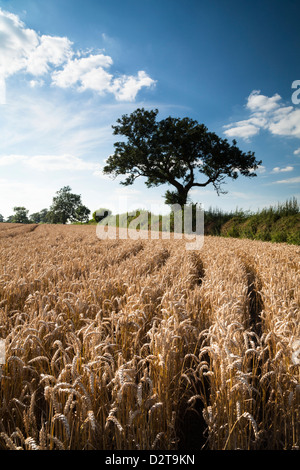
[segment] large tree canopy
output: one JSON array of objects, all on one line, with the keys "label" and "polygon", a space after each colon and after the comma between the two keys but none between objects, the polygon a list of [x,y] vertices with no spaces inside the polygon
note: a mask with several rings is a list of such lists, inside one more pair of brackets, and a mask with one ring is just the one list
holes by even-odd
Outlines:
[{"label": "large tree canopy", "polygon": [[168,184],[174,187],[173,191],[166,191],[165,200],[166,204],[186,204],[191,187],[206,187],[209,183],[213,185],[218,194],[223,193],[222,184],[227,176],[235,180],[240,174],[251,178],[256,176],[255,171],[262,162],[257,161],[253,152],[244,153],[236,145],[236,140],[230,144],[226,139],[222,139],[198,122],[189,118],[174,118],[170,117],[157,121],[158,109],[148,111],[142,108],[117,120],[117,125],[113,126],[114,134],[124,136],[128,140],[116,142],[114,154],[108,157],[102,172],[115,176],[125,175],[125,179],[120,183],[124,185],[132,185],[137,178],[141,176],[146,178],[145,184],[150,187]]}]

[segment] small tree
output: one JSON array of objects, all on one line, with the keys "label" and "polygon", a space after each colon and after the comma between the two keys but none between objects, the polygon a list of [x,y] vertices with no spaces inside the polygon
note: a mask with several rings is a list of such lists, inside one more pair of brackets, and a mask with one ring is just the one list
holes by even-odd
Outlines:
[{"label": "small tree", "polygon": [[37,223],[35,224],[43,223],[47,223],[48,209],[42,209],[40,212],[34,213],[29,216],[29,221],[32,223]]},{"label": "small tree", "polygon": [[22,206],[17,206],[19,207],[14,207],[13,210],[16,213],[13,215],[12,222],[15,223],[20,223],[27,224],[29,223],[28,214],[29,211],[24,207]]},{"label": "small tree", "polygon": [[[117,120],[117,125],[113,126],[114,134],[124,136],[128,140],[116,142],[114,155],[109,156],[103,170],[104,174],[110,174],[114,176],[125,175],[122,185],[132,185],[138,177],[146,177],[145,183],[147,187],[154,187],[165,184],[171,185],[175,190],[165,192],[165,203],[170,204],[178,204],[182,206],[187,203],[189,191],[194,187],[206,187],[209,183],[213,185],[218,195],[223,193],[222,184],[226,177],[235,179],[240,175],[252,178],[261,162],[256,160],[253,152],[244,153],[236,145],[236,141],[230,144],[226,139],[222,139],[212,132],[208,132],[205,126],[189,118],[175,118],[169,117],[157,122],[156,118],[158,110],[148,111],[142,108]],[[202,175],[202,180],[198,181],[199,175]]]},{"label": "small tree", "polygon": [[50,223],[59,224],[65,224],[69,221],[73,222],[80,221],[83,219],[86,219],[90,211],[87,207],[82,204],[81,200],[81,196],[73,193],[71,193],[71,189],[69,186],[65,186],[55,193],[58,195],[54,197],[51,207],[47,217]]},{"label": "small tree", "polygon": [[4,222],[4,218],[2,214],[0,214],[0,223]]},{"label": "small tree", "polygon": [[89,220],[89,215],[91,211],[85,206],[81,204],[81,205],[78,206],[75,212],[76,214],[76,220],[82,223],[87,223]]},{"label": "small tree", "polygon": [[112,214],[112,211],[108,209],[105,208],[101,208],[92,213],[93,217],[93,220],[97,222],[98,223],[105,219],[107,217]]}]

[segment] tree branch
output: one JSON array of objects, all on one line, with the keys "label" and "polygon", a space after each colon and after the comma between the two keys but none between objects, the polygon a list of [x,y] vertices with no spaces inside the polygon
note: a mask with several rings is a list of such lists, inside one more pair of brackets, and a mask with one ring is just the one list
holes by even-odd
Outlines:
[{"label": "tree branch", "polygon": [[211,178],[209,178],[205,183],[201,183],[193,182],[193,185],[192,183],[191,187],[193,186],[204,187],[211,183],[213,183],[215,180]]}]

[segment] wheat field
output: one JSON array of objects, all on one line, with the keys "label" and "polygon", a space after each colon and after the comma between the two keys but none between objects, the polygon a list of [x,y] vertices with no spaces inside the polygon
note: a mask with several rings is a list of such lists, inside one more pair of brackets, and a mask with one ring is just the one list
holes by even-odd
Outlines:
[{"label": "wheat field", "polygon": [[0,449],[25,450],[157,450],[200,449],[220,450],[299,449],[300,441],[299,419],[300,389],[299,377],[300,351],[299,309],[300,291],[300,248],[296,246],[207,236],[200,251],[186,251],[184,240],[98,240],[94,226],[22,225],[2,223],[0,228],[0,338],[5,340],[5,362],[0,368]]}]

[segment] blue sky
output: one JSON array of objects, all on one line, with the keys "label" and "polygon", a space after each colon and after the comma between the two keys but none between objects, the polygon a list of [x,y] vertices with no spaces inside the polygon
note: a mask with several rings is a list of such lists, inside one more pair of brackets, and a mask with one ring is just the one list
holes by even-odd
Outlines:
[{"label": "blue sky", "polygon": [[0,213],[6,217],[12,214],[14,206],[23,205],[32,213],[50,206],[54,195],[62,186],[69,185],[92,211],[104,206],[116,212],[139,207],[167,212],[163,199],[167,186],[147,190],[143,180],[137,180],[133,186],[125,187],[103,175],[101,170],[107,157],[113,153],[114,136],[111,127],[121,115],[130,113],[139,107],[159,110],[158,118],[189,116],[230,141],[235,138],[243,151],[252,150],[262,165],[255,179],[240,178],[226,181],[224,188],[229,193],[218,197],[212,186],[190,192],[193,201],[228,210],[239,208],[254,210],[294,197],[300,199],[300,67],[298,47],[300,43],[299,20],[299,1],[257,0],[249,2],[234,0],[56,0],[0,0]]}]

